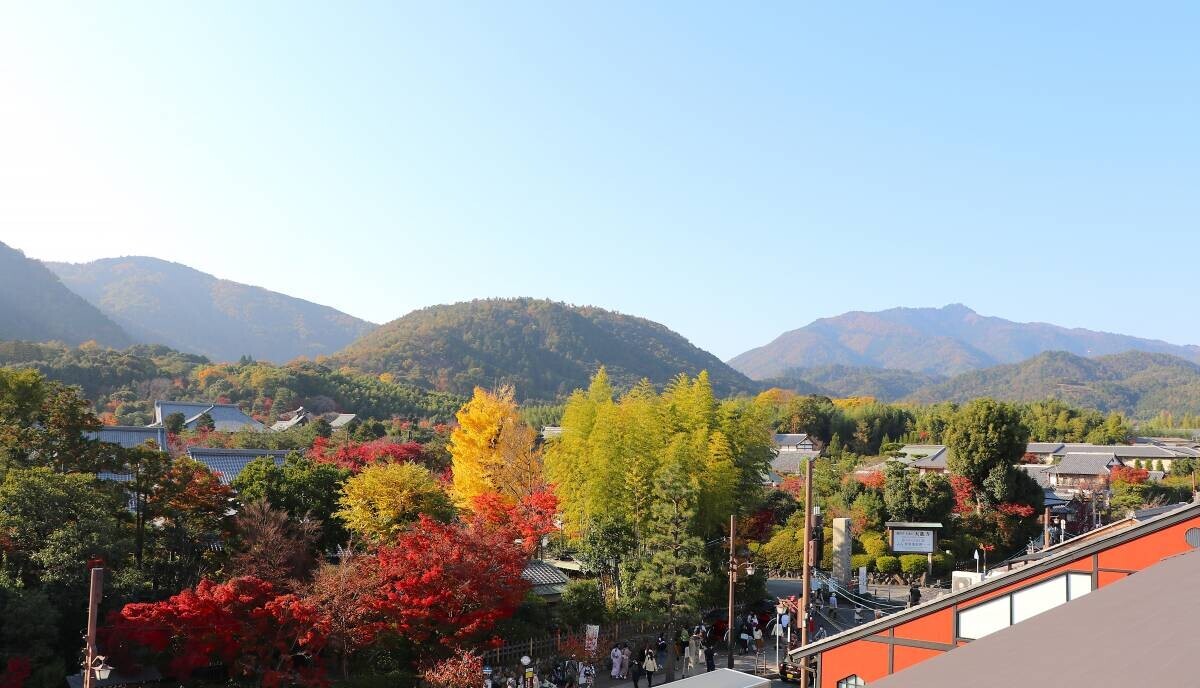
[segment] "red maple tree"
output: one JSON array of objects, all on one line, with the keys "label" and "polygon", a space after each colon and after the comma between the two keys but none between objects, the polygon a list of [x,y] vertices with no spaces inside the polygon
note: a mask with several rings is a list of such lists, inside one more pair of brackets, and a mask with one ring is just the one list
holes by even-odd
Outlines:
[{"label": "red maple tree", "polygon": [[268,582],[245,576],[220,584],[207,580],[166,600],[152,603],[131,603],[111,615],[101,637],[101,646],[119,669],[135,667],[135,656],[149,652],[150,658],[166,664],[167,674],[184,681],[196,670],[218,663],[224,666],[231,678],[254,678],[268,688],[279,686],[323,686],[326,682],[321,665],[310,661],[324,646],[328,633],[328,622],[313,605],[291,594],[279,595]]},{"label": "red maple tree", "polygon": [[507,529],[489,528],[482,524],[443,524],[422,515],[419,525],[399,537],[394,545],[380,547],[376,554],[382,581],[378,605],[391,627],[426,653],[435,652],[438,645],[455,648],[481,636],[499,621],[512,615],[523,599],[529,586],[522,576],[526,561],[526,553],[513,541]]},{"label": "red maple tree", "polygon": [[505,536],[511,541],[520,540],[525,552],[531,554],[536,551],[543,536],[558,530],[556,519],[558,499],[550,490],[540,490],[524,497],[515,503],[495,492],[478,495],[472,500],[472,526],[478,530],[490,530]]},{"label": "red maple tree", "polygon": [[1113,481],[1123,482],[1129,484],[1143,484],[1148,480],[1149,472],[1145,469],[1123,466],[1117,466],[1112,469],[1110,474]]},{"label": "red maple tree", "polygon": [[865,488],[876,490],[883,490],[885,483],[885,475],[880,471],[874,471],[863,475],[856,475],[858,480]]}]

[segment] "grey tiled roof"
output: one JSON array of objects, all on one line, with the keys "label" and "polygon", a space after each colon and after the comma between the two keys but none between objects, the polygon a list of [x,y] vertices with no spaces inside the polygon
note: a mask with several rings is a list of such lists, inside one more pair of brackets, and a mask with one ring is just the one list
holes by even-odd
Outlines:
[{"label": "grey tiled roof", "polygon": [[551,588],[558,588],[565,585],[569,580],[565,573],[547,562],[535,559],[528,562],[521,577],[534,586],[534,591],[540,594],[561,594],[561,589],[555,590]]},{"label": "grey tiled roof", "polygon": [[264,429],[264,425],[245,413],[236,404],[217,404],[205,402],[160,401],[155,401],[155,425],[162,425],[165,418],[174,413],[180,413],[185,417],[185,427],[193,428],[201,415],[207,413],[213,418],[217,430],[230,432],[248,428],[258,430]]},{"label": "grey tiled roof", "polygon": [[937,451],[915,461],[910,465],[915,468],[931,468],[946,469],[948,466],[947,462],[948,452],[945,447],[941,447]]},{"label": "grey tiled roof", "polygon": [[356,416],[356,414],[350,413],[333,413],[324,415],[332,428],[336,429],[341,427],[353,420]]},{"label": "grey tiled roof", "polygon": [[806,433],[778,433],[774,435],[774,443],[776,446],[789,445],[793,446],[801,444],[811,444],[811,441]]},{"label": "grey tiled roof", "polygon": [[187,453],[190,458],[204,464],[219,475],[222,484],[230,484],[245,467],[249,463],[254,460],[265,456],[273,458],[276,465],[282,465],[284,459],[289,452],[281,450],[237,449],[189,447]]},{"label": "grey tiled roof", "polygon": [[1051,482],[1050,477],[1051,471],[1055,466],[1039,464],[1022,464],[1015,467],[1024,471],[1037,482],[1039,486],[1046,488],[1050,487]]},{"label": "grey tiled roof", "polygon": [[1028,442],[1026,449],[1026,453],[1039,454],[1050,454],[1062,449],[1063,443],[1059,442]]},{"label": "grey tiled roof", "polygon": [[1062,475],[1108,475],[1110,465],[1121,464],[1113,453],[1068,453],[1063,458],[1061,462],[1053,467],[1055,473]]},{"label": "grey tiled roof", "polygon": [[775,472],[783,474],[794,474],[803,471],[803,461],[809,458],[814,458],[819,456],[819,452],[812,450],[799,450],[797,451],[783,452],[778,455],[772,460],[771,467]]},{"label": "grey tiled roof", "polygon": [[167,450],[167,434],[164,428],[160,427],[126,426],[105,426],[98,431],[86,433],[86,437],[109,443],[117,444],[125,448],[134,448],[142,445],[147,441],[153,441],[160,450]]},{"label": "grey tiled roof", "polygon": [[1119,458],[1158,458],[1169,459],[1177,457],[1174,453],[1162,447],[1154,445],[1100,445],[1081,443],[1066,443],[1054,455],[1064,455],[1069,453],[1102,454],[1113,454]]}]

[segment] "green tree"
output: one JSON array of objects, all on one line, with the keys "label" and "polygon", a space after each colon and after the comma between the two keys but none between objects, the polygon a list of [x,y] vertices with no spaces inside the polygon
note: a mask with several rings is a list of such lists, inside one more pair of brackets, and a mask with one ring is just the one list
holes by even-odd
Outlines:
[{"label": "green tree", "polygon": [[0,667],[4,666],[10,659],[23,658],[31,661],[33,672],[25,684],[28,688],[56,688],[61,685],[65,665],[55,651],[59,641],[59,613],[45,591],[26,587],[4,573],[0,572],[0,626]]},{"label": "green tree", "polygon": [[577,629],[586,624],[600,624],[604,622],[606,614],[606,607],[599,581],[592,579],[579,579],[570,581],[566,586],[562,594],[559,606],[559,615],[564,624],[570,628]]},{"label": "green tree", "polygon": [[282,465],[276,465],[272,459],[264,457],[249,462],[232,484],[243,504],[265,498],[273,507],[283,510],[294,519],[308,519],[320,522],[322,531],[320,542],[323,549],[330,549],[345,542],[347,533],[341,520],[336,515],[341,507],[339,500],[344,483],[351,476],[349,471],[330,464],[314,461],[298,453],[289,454]]},{"label": "green tree", "polygon": [[[703,555],[703,541],[690,533],[697,498],[695,486],[690,482],[681,462],[686,454],[682,437],[677,437],[669,451],[670,457],[658,474],[653,496],[651,525],[645,539],[646,555],[636,579],[637,589],[650,605],[666,616],[666,637],[675,638],[682,619],[697,611],[701,589],[699,578],[706,567]],[[669,643],[666,680],[674,680],[675,644]]]},{"label": "green tree", "polygon": [[200,415],[195,424],[197,430],[206,430],[211,431],[216,429],[215,421],[211,415],[206,412]]},{"label": "green tree", "polygon": [[833,436],[834,421],[837,416],[837,409],[828,397],[817,395],[808,395],[790,399],[785,408],[780,430],[793,433],[807,433],[820,448],[830,443]]},{"label": "green tree", "polygon": [[1014,406],[990,399],[977,399],[962,407],[955,415],[945,431],[944,441],[948,450],[948,467],[951,473],[967,478],[975,488],[979,503],[990,506],[1005,500],[1007,491],[1012,482],[1013,466],[1024,454],[1029,431],[1021,421],[1020,413]]},{"label": "green tree", "polygon": [[163,420],[164,427],[168,433],[177,435],[183,432],[186,418],[182,412],[174,412],[166,416]]}]

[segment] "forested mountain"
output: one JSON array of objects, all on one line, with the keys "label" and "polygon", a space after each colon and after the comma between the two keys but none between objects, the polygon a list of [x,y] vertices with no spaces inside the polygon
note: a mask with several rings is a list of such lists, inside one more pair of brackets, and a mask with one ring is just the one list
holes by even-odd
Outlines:
[{"label": "forested mountain", "polygon": [[828,365],[810,368],[799,368],[787,370],[779,377],[762,380],[763,385],[794,390],[802,394],[817,393],[832,397],[846,397],[869,396],[882,401],[893,401],[907,396],[924,387],[944,381],[944,377],[907,370],[847,366],[843,365]]},{"label": "forested mountain", "polygon": [[919,403],[942,401],[964,402],[973,398],[985,396],[1014,401],[1033,401],[1053,397],[1075,406],[1128,413],[1138,418],[1151,418],[1163,410],[1176,415],[1196,414],[1200,407],[1200,365],[1170,355],[1131,351],[1119,354],[1088,358],[1065,352],[1047,352],[1020,363],[1002,365],[958,375],[944,382],[924,387],[910,395],[906,400]]},{"label": "forested mountain", "polygon": [[1167,354],[1200,363],[1200,347],[1174,345],[1165,342],[1077,328],[1071,329],[1044,323],[1020,323],[979,314],[959,303],[941,308],[898,308],[877,312],[854,312],[817,320],[802,328],[784,333],[769,344],[740,354],[728,363],[755,380],[781,376],[789,369],[836,365],[910,370],[935,375],[946,376],[996,365],[1022,361],[1046,351],[1064,351],[1080,356],[1100,356],[1133,350]]},{"label": "forested mountain", "polygon": [[488,388],[504,383],[514,384],[519,398],[551,400],[587,386],[589,377],[603,364],[616,387],[625,389],[644,377],[660,385],[682,372],[692,375],[707,369],[714,389],[721,395],[758,388],[753,382],[659,323],[588,306],[575,306],[544,300],[520,298],[479,300],[420,309],[384,325],[332,357],[331,361],[374,374],[385,374],[429,388],[467,395],[476,385]]},{"label": "forested mountain", "polygon": [[310,361],[297,361],[280,366],[254,361],[214,364],[199,355],[178,352],[161,345],[138,345],[122,350],[7,341],[0,343],[0,366],[33,367],[52,380],[79,386],[107,423],[142,425],[153,422],[153,402],[160,399],[235,403],[260,420],[268,423],[300,405],[313,412],[344,411],[375,419],[412,418],[449,422],[464,399],[370,376],[334,370]]},{"label": "forested mountain", "polygon": [[200,354],[214,360],[231,361],[246,356],[283,363],[299,356],[313,357],[332,353],[372,329],[374,325],[331,308],[257,287],[218,278],[183,265],[149,257],[124,257],[98,260],[82,264],[46,263],[69,287],[122,326],[139,343],[162,344],[181,351]]},{"label": "forested mountain", "polygon": [[102,345],[111,346],[128,346],[131,342],[129,335],[116,323],[67,287],[39,261],[26,257],[23,252],[0,243],[0,340],[60,341],[74,345],[93,340]]}]

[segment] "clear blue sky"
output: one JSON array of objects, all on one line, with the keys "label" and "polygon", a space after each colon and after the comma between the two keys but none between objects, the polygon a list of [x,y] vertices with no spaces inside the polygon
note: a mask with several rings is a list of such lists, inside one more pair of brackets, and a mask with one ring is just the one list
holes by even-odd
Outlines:
[{"label": "clear blue sky", "polygon": [[1199,343],[1197,256],[1200,251],[1200,6],[1194,4],[1040,3],[985,8],[978,3],[460,3],[25,3],[0,8],[0,239],[38,258],[79,261],[128,253],[153,255],[326,304],[381,323],[421,306],[479,297],[528,295],[602,306],[659,320],[725,359],[815,318],[851,310],[964,302],[982,313]]}]

